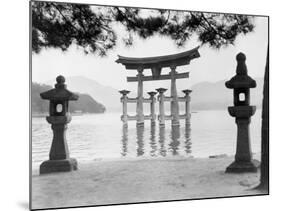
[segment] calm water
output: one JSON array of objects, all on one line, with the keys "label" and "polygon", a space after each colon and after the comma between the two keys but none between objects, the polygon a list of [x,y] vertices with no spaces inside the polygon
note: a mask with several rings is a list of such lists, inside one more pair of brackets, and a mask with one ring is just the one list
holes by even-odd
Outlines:
[{"label": "calm water", "polygon": [[[92,115],[73,116],[71,122],[68,126],[67,134],[67,138],[71,156],[77,159],[80,163],[105,158],[121,158],[150,157],[182,156],[207,157],[211,155],[226,154],[232,155],[235,154],[236,138],[236,130],[235,119],[229,116],[227,111],[200,111],[197,113],[192,113],[191,126],[186,128],[183,119],[181,122],[181,127],[172,128],[169,121],[166,122],[165,128],[161,128],[157,125],[151,128],[148,120],[143,128],[136,128],[134,121],[130,122],[127,129],[123,129],[119,113],[92,114]],[[47,160],[52,138],[52,132],[50,126],[44,118],[32,118],[32,154],[33,168],[37,168],[43,160]],[[261,126],[261,111],[257,110],[256,114],[252,117],[251,128],[251,140],[253,152],[260,152],[260,148],[261,134],[260,130]]]}]

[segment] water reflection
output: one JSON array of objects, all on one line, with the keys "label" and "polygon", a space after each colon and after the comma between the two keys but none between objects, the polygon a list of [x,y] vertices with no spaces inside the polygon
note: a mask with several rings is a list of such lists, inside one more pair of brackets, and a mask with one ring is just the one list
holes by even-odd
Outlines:
[{"label": "water reflection", "polygon": [[137,129],[137,156],[142,156],[144,153],[144,126],[137,126],[136,131]]},{"label": "water reflection", "polygon": [[191,144],[192,146],[191,139],[191,129],[190,124],[186,124],[185,127],[185,143],[184,141],[185,145],[184,143],[185,153],[187,154],[191,154],[192,150],[191,152]]},{"label": "water reflection", "polygon": [[128,151],[128,127],[124,125],[123,124],[122,133],[122,137],[121,142],[122,146],[121,153],[122,156],[126,156]]},{"label": "water reflection", "polygon": [[151,125],[150,136],[150,146],[151,148],[150,152],[150,156],[154,157],[157,156],[157,150],[156,135],[156,128],[155,124],[153,125]]},{"label": "water reflection", "polygon": [[166,155],[165,140],[165,127],[159,127],[159,140],[160,148],[160,152],[159,152],[161,156],[165,157]]},{"label": "water reflection", "polygon": [[180,143],[179,141],[180,135],[180,126],[172,126],[171,131],[170,138],[171,136],[171,141],[169,145],[169,150],[171,150],[172,154],[173,155],[177,155],[180,153],[178,152]]},{"label": "water reflection", "polygon": [[147,155],[148,156],[155,157],[159,156],[164,157],[168,156],[168,153],[173,156],[180,155],[187,155],[191,153],[191,130],[190,125],[181,126],[164,127],[160,127],[157,125],[151,125],[151,127],[137,126],[139,127],[129,129],[123,126],[122,130],[121,147],[121,155],[125,157],[126,156],[136,156],[138,157]]}]

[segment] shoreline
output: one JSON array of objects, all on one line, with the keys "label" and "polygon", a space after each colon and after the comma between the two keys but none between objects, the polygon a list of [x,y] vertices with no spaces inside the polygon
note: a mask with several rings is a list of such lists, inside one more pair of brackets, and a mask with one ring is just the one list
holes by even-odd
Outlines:
[{"label": "shoreline", "polygon": [[[134,162],[146,160],[146,161],[161,160],[179,160],[186,159],[184,160],[193,159],[223,159],[225,158],[230,159],[230,158],[234,159],[234,155],[232,154],[213,154],[215,155],[210,155],[206,157],[195,157],[192,155],[186,156],[178,155],[174,156],[158,157],[145,156],[137,157],[113,157],[95,158],[92,160],[87,160],[81,161],[77,160],[79,169],[79,165],[87,166],[97,162],[97,163],[110,162],[126,162],[126,161],[130,162]],[[39,167],[41,163],[34,168],[33,167],[35,166],[32,166],[32,176],[39,175]],[[260,161],[261,152],[256,152],[252,153],[253,159],[259,161]]]},{"label": "shoreline", "polygon": [[159,201],[220,197],[265,194],[256,190],[251,189],[259,183],[259,170],[257,173],[225,174],[226,167],[233,161],[233,157],[202,158],[181,158],[177,157],[173,158],[144,159],[116,160],[98,161],[85,164],[84,163],[78,164],[78,170],[73,172],[49,174],[45,175],[32,175],[32,209],[39,208],[79,206],[97,205]]}]

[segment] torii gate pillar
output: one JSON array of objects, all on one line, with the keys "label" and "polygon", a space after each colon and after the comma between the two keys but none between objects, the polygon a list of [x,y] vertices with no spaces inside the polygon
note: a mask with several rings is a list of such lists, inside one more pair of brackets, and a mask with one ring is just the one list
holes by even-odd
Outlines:
[{"label": "torii gate pillar", "polygon": [[171,106],[171,110],[172,122],[172,126],[176,126],[179,125],[179,105],[177,92],[176,83],[176,74],[177,74],[176,70],[176,66],[171,66],[171,73],[170,71],[171,79],[171,99],[172,97]]},{"label": "torii gate pillar", "polygon": [[137,99],[137,105],[136,109],[137,117],[137,126],[139,126],[144,125],[144,121],[143,106],[143,74],[143,67],[142,69],[141,67],[137,69],[138,73],[137,78],[138,82]]}]

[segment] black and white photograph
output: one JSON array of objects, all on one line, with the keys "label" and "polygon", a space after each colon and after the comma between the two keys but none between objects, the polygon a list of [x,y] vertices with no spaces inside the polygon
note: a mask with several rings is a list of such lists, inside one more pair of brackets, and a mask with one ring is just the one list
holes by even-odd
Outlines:
[{"label": "black and white photograph", "polygon": [[29,1],[30,23],[30,149],[30,209],[35,210],[174,201],[247,196],[269,195],[269,16],[262,14],[248,14],[190,10],[185,5],[181,10],[110,5],[88,4],[73,2]]}]

